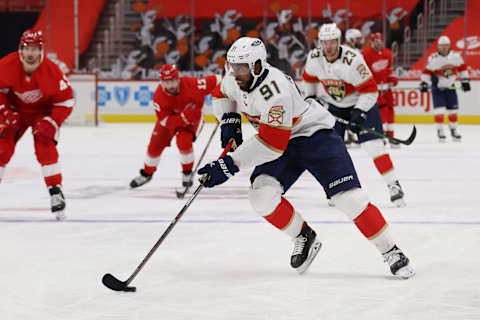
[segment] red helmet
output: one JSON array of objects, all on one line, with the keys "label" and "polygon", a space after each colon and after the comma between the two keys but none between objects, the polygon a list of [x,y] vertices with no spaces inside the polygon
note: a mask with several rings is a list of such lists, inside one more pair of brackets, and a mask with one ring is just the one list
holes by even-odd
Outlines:
[{"label": "red helmet", "polygon": [[36,46],[43,47],[44,42],[44,38],[42,32],[43,31],[39,31],[33,32],[31,29],[24,31],[20,40],[20,44],[19,47],[21,48],[27,46]]},{"label": "red helmet", "polygon": [[160,72],[160,80],[165,81],[174,80],[178,79],[179,75],[179,72],[177,66],[174,64],[165,64],[167,65],[163,65]]},{"label": "red helmet", "polygon": [[380,39],[378,40],[383,41],[383,37],[381,33],[379,32],[375,32],[377,33],[372,33],[370,36],[370,40],[373,41],[376,39]]}]

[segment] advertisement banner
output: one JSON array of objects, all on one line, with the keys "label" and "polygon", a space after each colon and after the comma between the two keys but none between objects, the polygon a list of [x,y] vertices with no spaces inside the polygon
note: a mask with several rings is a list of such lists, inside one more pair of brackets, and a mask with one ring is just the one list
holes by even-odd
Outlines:
[{"label": "advertisement banner", "polygon": [[[104,122],[151,122],[155,121],[152,97],[158,85],[158,81],[98,81],[98,102],[100,117]],[[400,81],[394,92],[394,97],[396,105],[395,112],[397,116],[397,122],[414,123],[433,123],[433,104],[430,92],[426,93],[422,93],[418,90],[419,86],[419,80],[408,80],[406,81]],[[477,102],[480,101],[480,81],[471,81],[472,90],[469,92],[457,91],[459,102],[459,119],[460,123],[465,123],[480,124],[480,109]],[[205,99],[204,112],[208,121],[214,121],[211,103],[211,96],[207,95]],[[85,93],[84,94],[90,96],[94,93]]]}]

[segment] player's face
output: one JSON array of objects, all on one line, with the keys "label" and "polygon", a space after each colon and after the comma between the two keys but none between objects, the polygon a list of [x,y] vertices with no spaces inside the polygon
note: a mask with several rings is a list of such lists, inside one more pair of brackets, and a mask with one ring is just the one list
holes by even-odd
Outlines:
[{"label": "player's face", "polygon": [[180,79],[174,79],[176,80],[171,80],[161,81],[162,86],[166,92],[170,94],[175,95],[179,94],[180,88]]},{"label": "player's face", "polygon": [[377,38],[373,40],[373,46],[375,50],[379,50],[379,51],[383,49],[384,48],[383,45],[383,41],[380,39]]},{"label": "player's face", "polygon": [[360,50],[361,48],[362,50],[362,44],[361,42],[362,40],[359,36],[358,38],[354,38],[353,41],[353,47]]},{"label": "player's face", "polygon": [[250,86],[251,80],[252,82],[252,77],[249,66],[247,63],[239,63],[235,64],[229,63],[228,66],[229,70],[233,76],[234,76],[238,86],[243,90],[247,90]]},{"label": "player's face", "polygon": [[320,40],[320,43],[322,47],[324,53],[326,57],[329,61],[335,60],[338,57],[339,49],[338,39],[333,39],[331,40]]},{"label": "player's face", "polygon": [[438,45],[438,52],[441,54],[439,55],[445,56],[447,55],[450,49],[450,45],[446,44],[440,44],[442,45]]},{"label": "player's face", "polygon": [[26,46],[21,49],[21,60],[24,68],[27,73],[30,73],[36,70],[39,65],[41,61],[42,48],[37,46]]}]

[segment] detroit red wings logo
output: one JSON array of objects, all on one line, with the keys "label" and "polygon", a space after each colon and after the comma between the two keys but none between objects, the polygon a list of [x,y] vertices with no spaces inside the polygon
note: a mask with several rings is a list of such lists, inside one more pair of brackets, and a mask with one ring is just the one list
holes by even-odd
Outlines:
[{"label": "detroit red wings logo", "polygon": [[283,118],[285,111],[284,111],[282,106],[275,106],[271,108],[270,108],[268,116],[268,123],[272,125],[282,125],[284,121],[284,118]]},{"label": "detroit red wings logo", "polygon": [[372,69],[376,72],[378,72],[387,68],[388,64],[388,59],[382,59],[377,61],[372,64]]},{"label": "detroit red wings logo", "polygon": [[21,93],[14,91],[15,95],[26,104],[32,104],[40,100],[43,96],[43,94],[41,90],[40,89],[36,89],[34,90],[28,91]]}]

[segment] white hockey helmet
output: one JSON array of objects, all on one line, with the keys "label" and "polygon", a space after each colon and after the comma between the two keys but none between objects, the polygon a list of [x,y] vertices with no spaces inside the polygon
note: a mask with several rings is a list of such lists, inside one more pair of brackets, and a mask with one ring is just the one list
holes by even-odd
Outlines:
[{"label": "white hockey helmet", "polygon": [[266,63],[267,55],[264,43],[260,39],[256,38],[246,37],[241,37],[235,41],[229,49],[227,53],[227,62],[230,64],[248,64],[251,73],[255,76],[254,71],[255,63],[259,61],[262,66],[262,70],[266,67]]},{"label": "white hockey helmet", "polygon": [[345,38],[347,42],[351,43],[352,41],[353,40],[357,38],[361,38],[363,37],[361,32],[360,31],[360,30],[352,28],[353,29],[348,29],[345,34]]},{"label": "white hockey helmet", "polygon": [[340,43],[341,35],[341,31],[334,22],[329,24],[324,24],[319,28],[318,37],[319,40],[330,40],[337,39]]},{"label": "white hockey helmet", "polygon": [[441,36],[438,40],[438,45],[450,45],[450,40],[448,36]]}]

